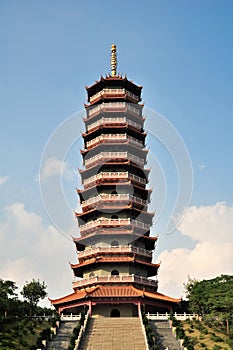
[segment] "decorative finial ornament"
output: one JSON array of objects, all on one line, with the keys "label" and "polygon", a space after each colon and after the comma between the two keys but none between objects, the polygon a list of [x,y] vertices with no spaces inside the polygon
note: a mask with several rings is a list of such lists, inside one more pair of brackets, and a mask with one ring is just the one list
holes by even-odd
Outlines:
[{"label": "decorative finial ornament", "polygon": [[116,76],[117,68],[117,61],[116,46],[115,44],[112,44],[111,49],[111,76]]}]

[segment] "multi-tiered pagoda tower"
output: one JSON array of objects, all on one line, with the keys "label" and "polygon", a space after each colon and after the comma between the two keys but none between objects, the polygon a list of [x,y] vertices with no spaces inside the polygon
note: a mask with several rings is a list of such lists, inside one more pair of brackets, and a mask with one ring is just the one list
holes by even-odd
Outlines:
[{"label": "multi-tiered pagoda tower", "polygon": [[145,144],[144,118],[142,114],[143,106],[140,102],[142,87],[135,84],[117,73],[116,45],[112,45],[111,54],[111,74],[101,79],[93,85],[86,88],[89,102],[85,105],[86,111],[84,141],[84,148],[81,152],[83,159],[84,168],[80,170],[83,185],[82,189],[77,190],[80,200],[82,211],[76,214],[80,230],[80,238],[73,238],[78,254],[78,262],[71,265],[76,279],[73,283],[73,293],[56,300],[52,300],[52,303],[60,313],[77,312],[85,305],[90,309],[91,314],[107,316],[136,316],[139,308],[144,307],[145,311],[168,311],[180,300],[169,297],[157,292],[157,275],[159,264],[152,263],[152,254],[158,237],[149,235],[154,213],[148,211],[148,205],[150,201],[151,190],[147,188],[149,170],[145,167],[147,160],[147,151]]}]

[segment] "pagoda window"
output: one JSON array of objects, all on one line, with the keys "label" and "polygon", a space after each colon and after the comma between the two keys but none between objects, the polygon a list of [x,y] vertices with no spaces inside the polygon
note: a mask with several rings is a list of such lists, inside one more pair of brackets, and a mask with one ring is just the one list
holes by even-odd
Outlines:
[{"label": "pagoda window", "polygon": [[111,246],[114,247],[118,247],[119,246],[119,242],[115,240],[111,242]]},{"label": "pagoda window", "polygon": [[111,309],[110,316],[111,317],[120,317],[120,311],[117,309],[113,309],[112,311]]},{"label": "pagoda window", "polygon": [[119,275],[119,271],[117,270],[112,270],[111,275],[114,276],[118,276]]},{"label": "pagoda window", "polygon": [[117,219],[120,218],[116,215],[113,215],[112,214],[111,219]]}]

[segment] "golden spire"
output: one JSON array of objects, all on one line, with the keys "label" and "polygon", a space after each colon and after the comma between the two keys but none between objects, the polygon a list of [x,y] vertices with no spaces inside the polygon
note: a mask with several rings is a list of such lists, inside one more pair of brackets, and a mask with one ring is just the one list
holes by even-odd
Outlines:
[{"label": "golden spire", "polygon": [[117,68],[117,61],[116,46],[115,44],[112,44],[111,49],[111,76],[116,76]]}]

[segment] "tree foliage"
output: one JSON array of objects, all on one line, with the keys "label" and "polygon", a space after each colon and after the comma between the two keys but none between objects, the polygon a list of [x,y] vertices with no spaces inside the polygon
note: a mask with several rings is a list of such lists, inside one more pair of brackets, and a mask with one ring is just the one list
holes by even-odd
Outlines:
[{"label": "tree foliage", "polygon": [[45,282],[42,282],[42,283],[38,280],[33,279],[31,282],[26,282],[21,292],[22,296],[28,301],[31,306],[32,310],[34,310],[40,300],[40,299],[44,299],[47,295]]},{"label": "tree foliage", "polygon": [[15,282],[8,280],[4,280],[0,279],[0,313],[5,315],[4,316],[6,317],[11,305],[11,301],[16,295],[15,290],[16,292],[17,287],[15,284]]},{"label": "tree foliage", "polygon": [[207,280],[198,281],[198,280],[189,278],[189,279],[185,286],[186,295],[189,301],[191,310],[201,316],[207,315],[211,315],[216,316],[220,319],[225,320],[227,325],[227,334],[229,331],[229,321],[232,317],[233,313],[233,276],[227,275],[222,275],[213,279]]}]

